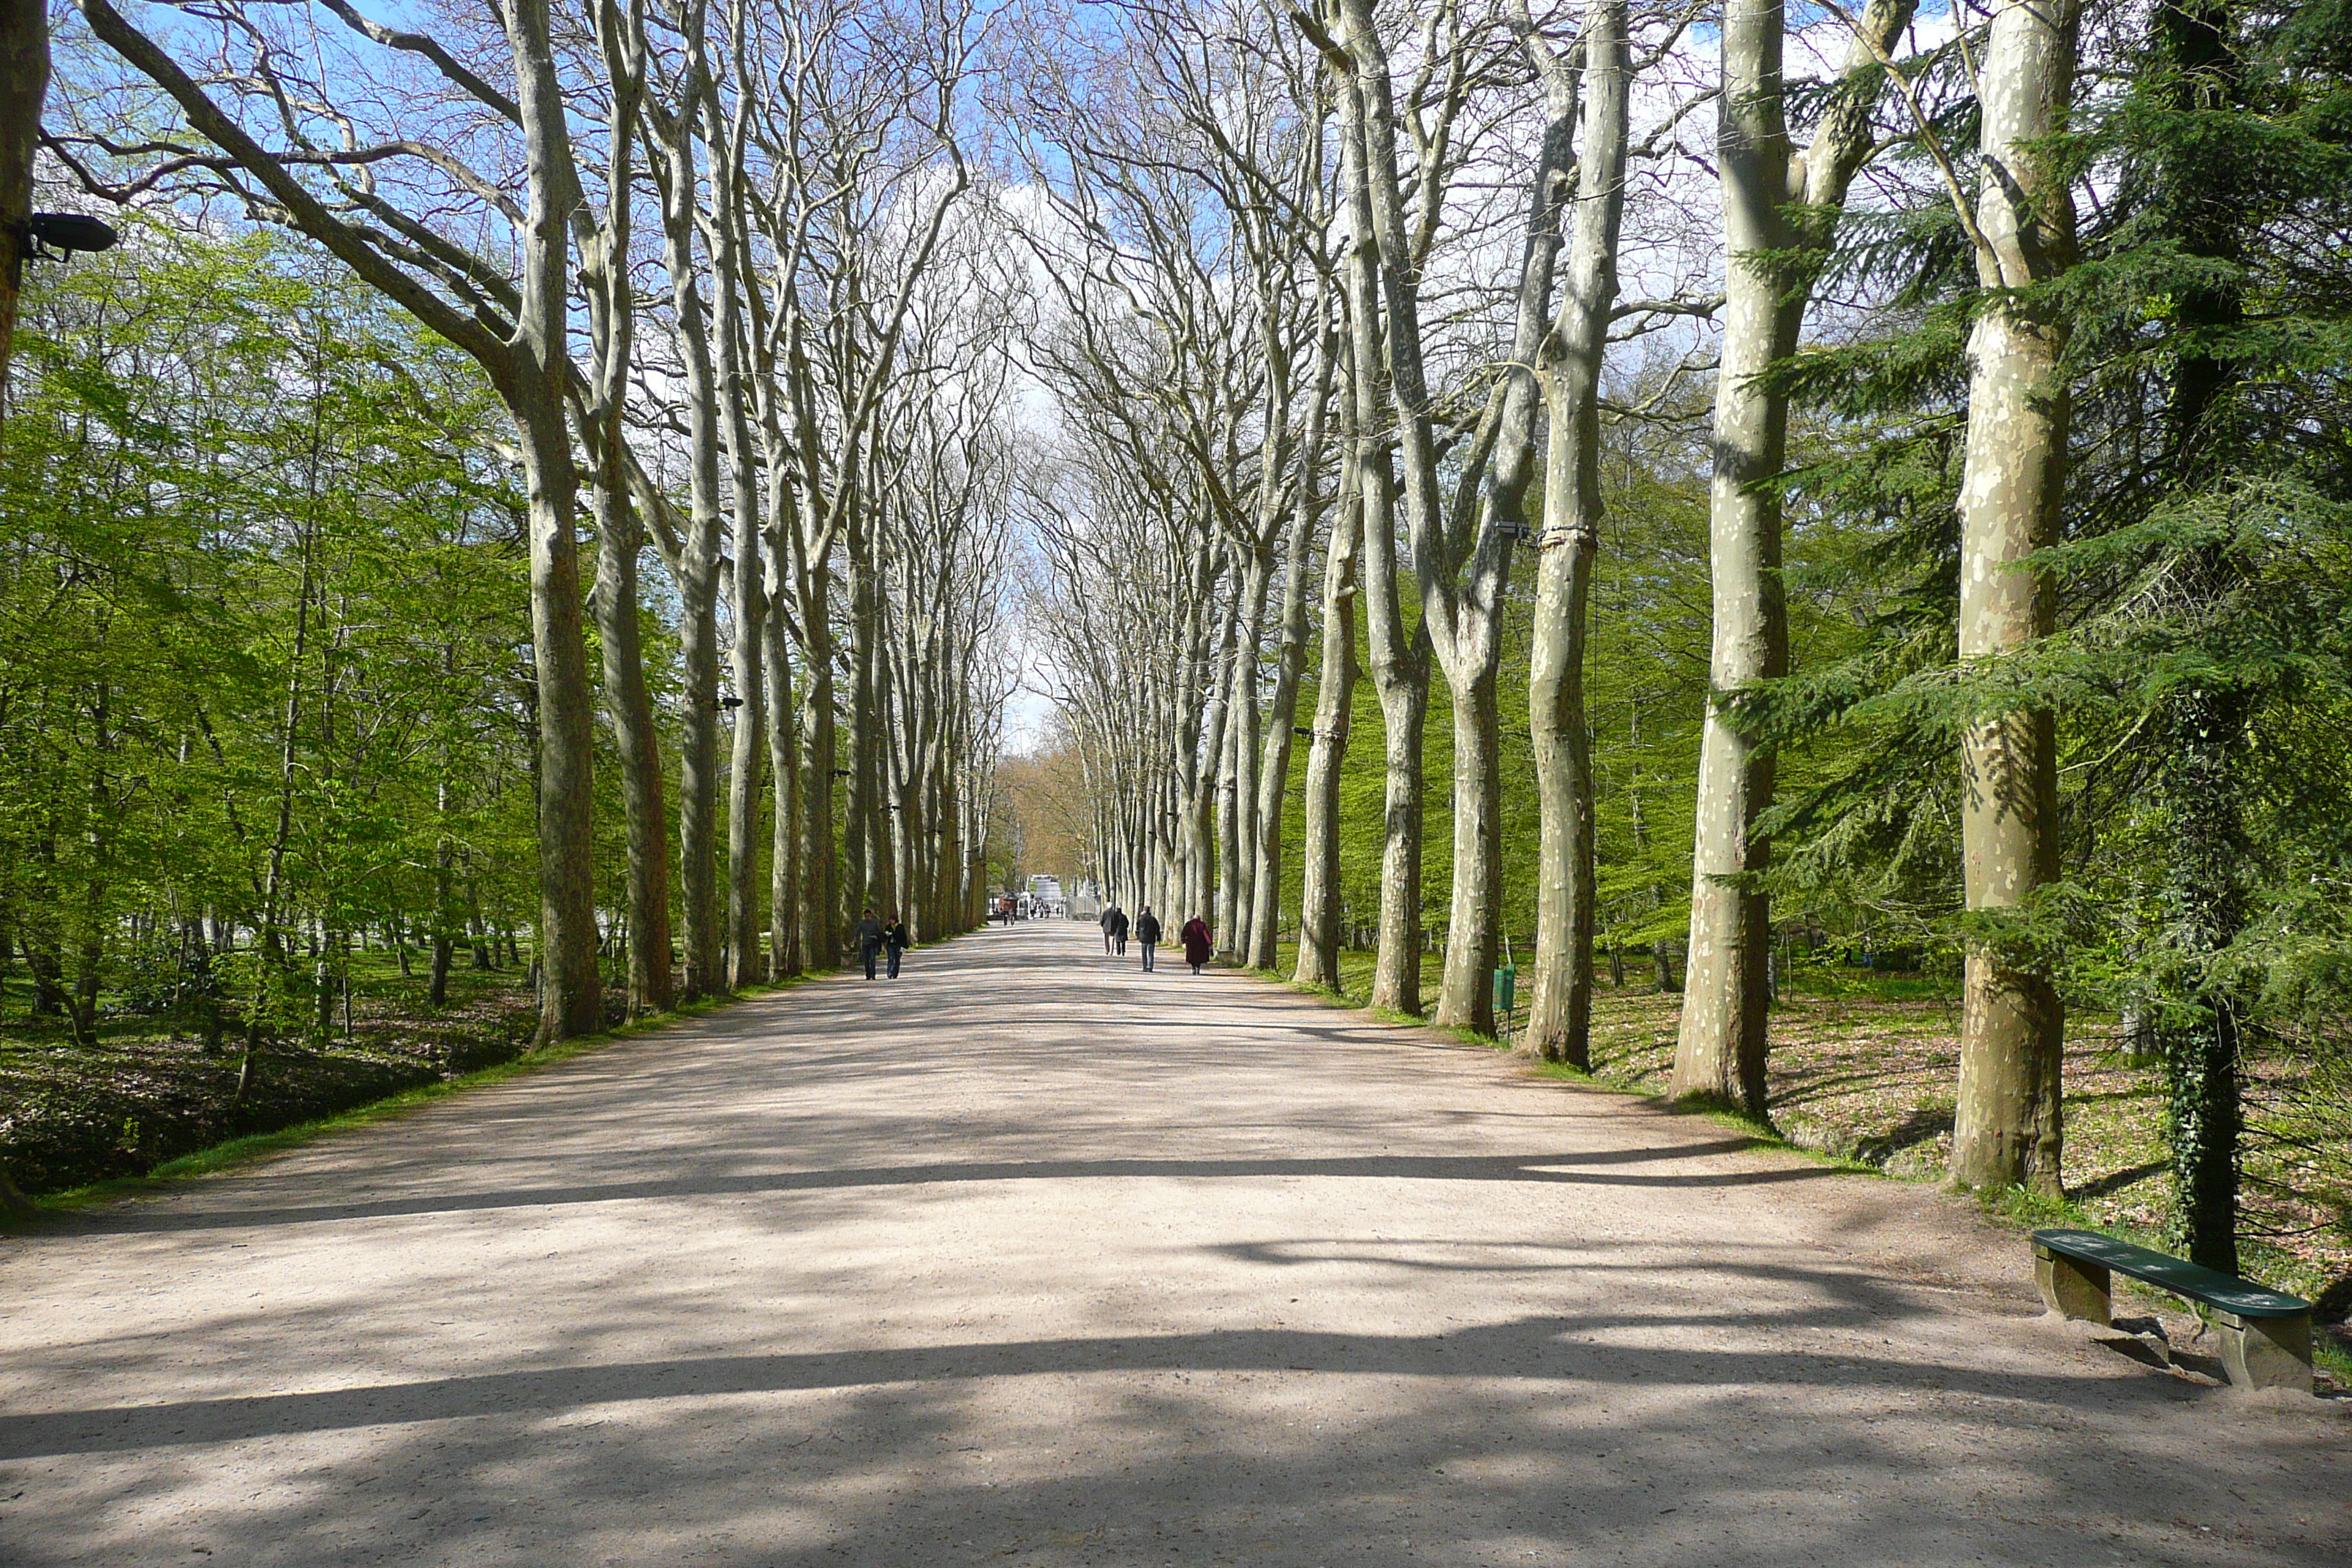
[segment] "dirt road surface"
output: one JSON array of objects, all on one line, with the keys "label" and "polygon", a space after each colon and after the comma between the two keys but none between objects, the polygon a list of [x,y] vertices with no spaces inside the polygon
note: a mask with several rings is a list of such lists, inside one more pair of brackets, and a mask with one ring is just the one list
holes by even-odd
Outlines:
[{"label": "dirt road surface", "polygon": [[834,979],[758,1000],[226,1176],[0,1244],[0,1563],[58,1564],[1192,1565],[2001,1563],[2331,1564],[2352,1563],[2352,1422],[2339,1401],[2235,1394],[2143,1365],[2038,1316],[2023,1242],[1935,1192],[1757,1152],[1713,1123],[1528,1076],[1504,1055],[1369,1023],[1253,978],[1106,960],[1090,927],[995,929],[914,953],[899,983]]}]

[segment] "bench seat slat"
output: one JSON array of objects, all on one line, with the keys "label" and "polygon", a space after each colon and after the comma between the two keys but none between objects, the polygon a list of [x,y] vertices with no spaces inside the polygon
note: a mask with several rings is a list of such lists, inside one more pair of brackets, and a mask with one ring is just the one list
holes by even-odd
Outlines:
[{"label": "bench seat slat", "polygon": [[2244,1318],[2292,1318],[2310,1312],[2311,1305],[2300,1299],[2229,1276],[2189,1261],[2093,1232],[2067,1229],[2049,1229],[2033,1232],[2032,1241],[2054,1253],[2105,1267],[2175,1293]]}]

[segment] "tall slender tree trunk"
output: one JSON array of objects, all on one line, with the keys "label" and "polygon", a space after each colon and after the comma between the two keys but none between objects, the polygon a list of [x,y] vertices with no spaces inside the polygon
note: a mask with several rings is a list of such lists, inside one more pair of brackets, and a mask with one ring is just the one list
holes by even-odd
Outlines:
[{"label": "tall slender tree trunk", "polygon": [[730,583],[734,618],[730,667],[735,697],[728,797],[728,985],[734,989],[751,984],[762,978],[756,884],[760,847],[760,814],[763,790],[762,765],[769,742],[762,647],[769,611],[761,558],[761,499],[747,410],[749,365],[742,347],[732,245],[725,242],[733,226],[723,219],[715,226],[727,255],[717,271],[720,300],[713,321],[720,342],[720,365],[732,504],[733,546]]},{"label": "tall slender tree trunk", "polygon": [[1246,943],[1242,927],[1248,918],[1244,889],[1252,875],[1250,845],[1254,843],[1255,766],[1257,740],[1256,659],[1267,580],[1265,563],[1255,551],[1245,552],[1241,577],[1242,605],[1235,619],[1235,637],[1226,669],[1226,725],[1219,790],[1219,883],[1213,920],[1218,954],[1228,959],[1239,955]]},{"label": "tall slender tree trunk", "polygon": [[[1728,0],[1721,36],[1723,91],[1718,102],[1718,165],[1727,249],[1724,334],[1716,395],[1709,521],[1713,601],[1710,689],[1697,781],[1689,954],[1671,1093],[1736,1103],[1752,1116],[1765,1116],[1769,991],[1769,899],[1752,880],[1769,864],[1769,846],[1754,826],[1771,802],[1775,759],[1742,731],[1726,703],[1738,693],[1789,671],[1778,477],[1785,467],[1786,395],[1761,381],[1766,368],[1795,351],[1811,284],[1852,179],[1871,147],[1870,112],[1879,60],[1909,21],[1913,0],[1877,0],[1864,12],[1838,94],[1805,154],[1792,160],[1784,114],[1784,0]],[[1802,246],[1801,275],[1790,279],[1789,252]]]},{"label": "tall slender tree trunk", "polygon": [[[435,1009],[446,1005],[448,980],[454,954],[456,928],[463,917],[456,903],[452,872],[456,848],[447,826],[451,794],[446,777],[436,784],[436,810],[440,827],[436,845],[435,889],[435,914],[427,1001]],[[641,939],[633,931],[633,945]]]},{"label": "tall slender tree trunk", "polygon": [[685,422],[688,516],[679,557],[671,563],[679,600],[678,647],[684,678],[678,694],[679,932],[684,958],[683,995],[689,1001],[725,988],[722,957],[725,932],[718,876],[720,667],[717,618],[723,534],[720,466],[722,391],[711,341],[712,320],[697,251],[701,173],[698,134],[709,79],[703,0],[690,0],[679,20],[683,57],[677,100],[666,106],[648,104],[646,145],[660,197],[665,267],[668,276]]},{"label": "tall slender tree trunk", "polygon": [[1217,941],[1221,954],[1237,960],[1246,956],[1255,880],[1257,826],[1257,766],[1262,719],[1258,695],[1260,651],[1272,564],[1265,551],[1250,549],[1244,573],[1244,602],[1232,670],[1231,817],[1232,851],[1223,858],[1227,885],[1222,894]]},{"label": "tall slender tree trunk", "polygon": [[[2248,1002],[2225,957],[2244,929],[2243,868],[2251,863],[2242,816],[2243,786],[2237,765],[2249,713],[2248,696],[2227,673],[2217,668],[2172,695],[2161,718],[2168,738],[2158,789],[2172,831],[2162,889],[2164,914],[2157,949],[2165,1006],[2156,1012],[2153,1032],[2168,1076],[2168,1121],[2179,1242],[2194,1262],[2231,1275],[2239,1270],[2240,1145],[2243,1131],[2241,1013]],[[2167,467],[2190,488],[2229,466],[2220,448],[2231,438],[2226,409],[2243,372],[2208,345],[2227,342],[2243,321],[2246,303],[2234,265],[2243,260],[2247,221],[2230,202],[2212,199],[2212,178],[2197,152],[2170,142],[2157,165],[2175,241],[2189,255],[2232,265],[2174,293],[2175,330],[2182,340],[2166,421]],[[2168,70],[2171,104],[2177,113],[2245,107],[2245,69],[2237,41],[2238,11],[2225,0],[2164,0],[2151,16],[2155,58]],[[2243,589],[2241,569],[2226,549],[2208,545],[2176,571],[2174,592],[2199,620]]]},{"label": "tall slender tree trunk", "polygon": [[[1961,503],[1959,655],[1964,666],[2023,651],[2051,631],[2054,611],[2049,584],[2026,561],[2057,538],[2070,412],[2063,370],[2066,321],[2044,297],[2003,295],[1982,310],[1969,337],[1969,411]],[[2074,68],[2078,11],[2074,1],[1998,0],[1979,77],[1981,180],[1974,213],[1979,280],[1986,289],[2025,289],[2059,275],[2074,259],[2074,213],[2063,173],[2048,163],[2042,143],[2064,128]],[[1997,942],[1977,941],[1967,953],[1952,1180],[1965,1186],[2025,1185],[2053,1195],[2061,1191],[2063,1007],[2051,979]],[[2027,706],[1970,723],[1962,739],[1964,890],[1970,912],[2019,911],[2058,874],[2053,715]]]},{"label": "tall slender tree trunk", "polygon": [[1355,643],[1363,510],[1353,403],[1344,395],[1340,404],[1342,474],[1326,548],[1322,592],[1322,648],[1316,711],[1305,786],[1303,868],[1298,954],[1295,980],[1337,991],[1340,985],[1339,954],[1344,942],[1339,863],[1340,832],[1339,787],[1351,722],[1353,691],[1358,671]]},{"label": "tall slender tree trunk", "polygon": [[813,563],[807,586],[803,589],[802,617],[806,647],[806,691],[802,706],[800,778],[802,838],[799,857],[803,885],[801,905],[801,942],[804,963],[820,973],[836,968],[842,961],[840,864],[835,815],[837,743],[833,672],[834,649],[824,568]]},{"label": "tall slender tree trunk", "polygon": [[1589,1068],[1594,911],[1595,799],[1583,686],[1588,603],[1601,515],[1598,384],[1608,322],[1617,292],[1617,251],[1623,201],[1629,69],[1625,0],[1601,0],[1587,12],[1579,157],[1568,266],[1557,320],[1538,362],[1548,419],[1544,512],[1530,667],[1530,718],[1539,813],[1536,953],[1526,1040],[1542,1058]]},{"label": "tall slender tree trunk", "polygon": [[876,677],[877,595],[868,531],[874,521],[861,515],[853,517],[847,530],[848,567],[845,583],[850,595],[850,700],[846,713],[850,752],[844,839],[845,891],[845,931],[865,910],[882,902],[887,848],[877,828],[880,805],[878,687]]},{"label": "tall slender tree trunk", "polygon": [[772,794],[768,974],[772,982],[800,974],[803,966],[798,902],[803,884],[799,864],[803,805],[800,759],[795,742],[793,682],[782,597],[785,590],[781,574],[782,534],[773,534],[770,541],[771,556],[778,561],[780,574],[772,580],[771,610],[762,632],[769,690],[765,719]]},{"label": "tall slender tree trunk", "polygon": [[[1362,510],[1362,557],[1370,672],[1382,711],[1385,773],[1381,900],[1371,1005],[1409,1015],[1421,1012],[1421,946],[1422,750],[1426,712],[1429,648],[1425,627],[1406,631],[1400,600],[1395,534],[1396,484],[1386,437],[1396,422],[1385,366],[1379,280],[1379,231],[1374,218],[1365,146],[1365,111],[1360,87],[1351,79],[1340,89],[1344,177],[1354,234],[1346,266]],[[1349,46],[1355,47],[1358,24],[1351,18]]]},{"label": "tall slender tree trunk", "polygon": [[[592,503],[598,534],[597,578],[592,600],[598,632],[604,711],[619,761],[626,847],[627,1010],[630,1016],[671,1008],[676,999],[671,954],[666,784],[642,648],[638,563],[645,535],[631,501],[637,479],[628,451],[625,410],[635,328],[635,283],[628,271],[633,230],[631,204],[611,203],[603,222],[583,244],[582,272],[589,304],[593,362],[582,427],[593,467]],[[602,5],[594,11],[613,97],[608,136],[607,190],[624,191],[632,185],[643,93],[645,45],[640,11]]]},{"label": "tall slender tree trunk", "polygon": [[1752,826],[1770,799],[1775,760],[1738,728],[1725,704],[1735,693],[1788,672],[1778,492],[1768,485],[1785,462],[1786,398],[1759,384],[1764,370],[1792,351],[1802,301],[1786,302],[1787,282],[1768,268],[1790,247],[1789,141],[1783,111],[1783,0],[1727,0],[1721,36],[1723,91],[1718,100],[1717,157],[1727,257],[1722,350],[1716,394],[1709,520],[1713,597],[1711,664],[1697,785],[1689,956],[1671,1092],[1737,1104],[1754,1117],[1766,1114],[1769,905],[1764,892],[1743,880],[1763,870],[1769,848]]},{"label": "tall slender tree trunk", "polygon": [[[1318,483],[1325,458],[1329,405],[1336,374],[1338,340],[1335,327],[1326,324],[1318,338],[1317,376],[1299,455],[1297,489],[1284,552],[1285,576],[1274,689],[1269,706],[1256,807],[1257,839],[1246,960],[1250,967],[1269,971],[1276,965],[1284,838],[1284,818],[1298,697],[1307,638],[1307,587],[1318,504]],[[1318,321],[1329,322],[1325,288],[1318,286],[1316,309]]]}]

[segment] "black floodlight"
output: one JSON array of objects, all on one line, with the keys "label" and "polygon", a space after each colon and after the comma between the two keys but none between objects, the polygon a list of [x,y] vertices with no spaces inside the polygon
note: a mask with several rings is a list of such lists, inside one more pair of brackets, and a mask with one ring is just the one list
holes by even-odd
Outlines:
[{"label": "black floodlight", "polygon": [[68,213],[35,213],[26,221],[25,232],[29,244],[28,256],[42,259],[68,259],[72,252],[98,252],[112,248],[120,236],[112,226],[93,216]]},{"label": "black floodlight", "polygon": [[1498,537],[1504,540],[1524,542],[1534,537],[1534,530],[1526,522],[1499,522],[1493,525]]}]

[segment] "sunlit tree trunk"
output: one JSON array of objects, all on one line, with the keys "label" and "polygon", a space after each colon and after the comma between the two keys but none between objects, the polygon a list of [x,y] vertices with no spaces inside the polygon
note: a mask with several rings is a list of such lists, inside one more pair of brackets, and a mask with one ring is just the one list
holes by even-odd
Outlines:
[{"label": "sunlit tree trunk", "polygon": [[1360,483],[1362,496],[1362,571],[1370,673],[1383,712],[1385,777],[1381,900],[1371,1005],[1405,1014],[1421,1011],[1422,751],[1426,713],[1429,652],[1425,631],[1405,627],[1399,591],[1395,532],[1396,485],[1386,435],[1395,421],[1382,342],[1378,238],[1365,149],[1365,110],[1357,81],[1340,84],[1343,171],[1354,237],[1346,261]]},{"label": "sunlit tree trunk", "polygon": [[[582,274],[589,301],[593,363],[582,422],[593,466],[592,504],[598,535],[597,578],[592,600],[598,631],[604,711],[619,761],[626,840],[628,1009],[632,1016],[674,1005],[665,778],[641,645],[638,562],[644,533],[632,505],[633,482],[625,417],[635,336],[635,283],[627,272],[632,230],[630,203],[614,203],[583,254]],[[597,12],[614,95],[608,160],[608,188],[627,189],[633,177],[636,115],[642,101],[643,40],[640,17],[606,5]],[[436,941],[436,993],[444,988],[444,942]]]},{"label": "sunlit tree trunk", "polygon": [[1349,390],[1343,386],[1339,405],[1342,474],[1327,541],[1322,587],[1322,645],[1316,711],[1305,787],[1302,899],[1297,981],[1337,990],[1340,985],[1339,955],[1343,941],[1339,860],[1340,837],[1339,784],[1349,734],[1357,666],[1355,648],[1360,555],[1363,514],[1354,406]]},{"label": "sunlit tree trunk", "polygon": [[[1611,311],[1615,300],[1627,135],[1628,60],[1625,0],[1601,0],[1587,12],[1576,198],[1572,209],[1569,260],[1557,319],[1538,361],[1548,420],[1544,509],[1530,669],[1530,720],[1539,810],[1536,951],[1527,1041],[1544,1058],[1589,1068],[1594,918],[1594,789],[1583,686],[1587,608],[1601,514],[1598,384]],[[1538,53],[1555,92],[1561,62]]]},{"label": "sunlit tree trunk", "polygon": [[[734,623],[730,666],[735,701],[728,793],[727,986],[748,986],[761,978],[756,879],[764,756],[769,745],[763,649],[769,609],[762,560],[761,500],[750,415],[750,353],[741,307],[741,243],[731,210],[711,224],[714,284],[713,331],[718,339],[720,405],[726,439],[732,519],[731,593]],[[740,149],[731,150],[712,105],[715,184],[731,192]]]},{"label": "sunlit tree trunk", "polygon": [[690,1001],[726,987],[721,969],[724,930],[718,893],[719,660],[717,614],[722,547],[719,400],[701,267],[696,250],[699,169],[696,132],[703,73],[702,21],[698,5],[684,32],[687,79],[678,101],[659,114],[649,105],[648,154],[657,174],[686,435],[688,520],[682,548],[673,568],[678,598],[678,657],[684,678],[678,692],[679,932],[684,954],[683,995]]},{"label": "sunlit tree trunk", "polygon": [[[1274,690],[1271,695],[1256,808],[1257,843],[1246,963],[1256,969],[1276,967],[1282,877],[1285,809],[1297,701],[1307,639],[1307,587],[1336,367],[1337,329],[1326,324],[1317,344],[1318,369],[1298,458],[1297,492],[1284,551],[1285,578]],[[1319,285],[1316,309],[1319,319],[1328,321],[1328,304]],[[1306,944],[1302,935],[1300,964],[1305,965]]]},{"label": "sunlit tree trunk", "polygon": [[[1689,955],[1671,1092],[1735,1103],[1755,1117],[1765,1115],[1770,913],[1767,895],[1748,880],[1767,867],[1769,847],[1753,826],[1771,801],[1774,758],[1741,730],[1725,703],[1732,695],[1788,672],[1779,490],[1770,482],[1784,468],[1787,395],[1760,379],[1769,365],[1794,352],[1811,284],[1852,178],[1872,144],[1870,114],[1879,61],[1909,20],[1912,0],[1877,0],[1863,14],[1840,93],[1804,155],[1792,161],[1784,114],[1783,0],[1728,0],[1721,35],[1723,92],[1718,101],[1717,160],[1727,250],[1723,344],[1717,382],[1709,514],[1713,600],[1710,688],[1697,783]],[[1802,246],[1801,275],[1791,279],[1790,252]]]},{"label": "sunlit tree trunk", "polygon": [[[1961,498],[1959,655],[1964,666],[2023,651],[2050,632],[2054,612],[2049,583],[2025,562],[2057,538],[2069,415],[2063,357],[2067,322],[2046,298],[2002,296],[1979,313],[1969,340],[1969,411]],[[1979,74],[1981,178],[1973,214],[1979,282],[1988,289],[2026,289],[2057,277],[2074,259],[2074,214],[2062,169],[2053,166],[2042,142],[2064,129],[2074,69],[2077,13],[2074,1],[1998,0]],[[1971,942],[1964,977],[1960,1068],[1951,1175],[1962,1186],[2024,1185],[2052,1194],[2061,1192],[2063,1007],[2051,979],[1995,938]],[[2054,721],[2047,708],[2021,707],[1972,721],[1962,741],[1962,840],[1965,899],[1970,912],[2019,911],[2058,874]]]}]

